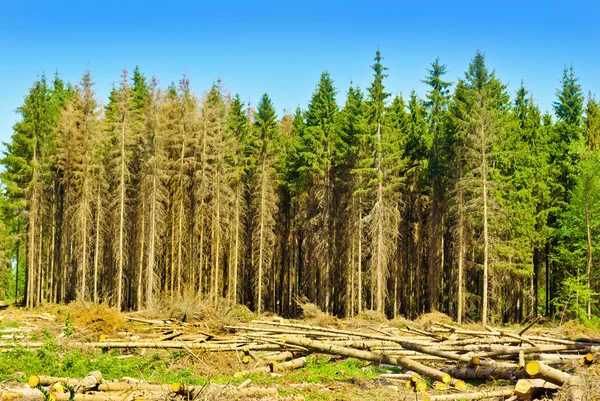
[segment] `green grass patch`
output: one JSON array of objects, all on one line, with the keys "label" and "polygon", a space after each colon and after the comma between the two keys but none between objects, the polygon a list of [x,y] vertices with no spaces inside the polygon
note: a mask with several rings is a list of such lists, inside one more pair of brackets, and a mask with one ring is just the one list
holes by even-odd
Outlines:
[{"label": "green grass patch", "polygon": [[[163,383],[179,382],[190,384],[202,385],[208,382],[237,385],[249,378],[256,384],[284,383],[317,383],[324,384],[356,380],[370,380],[376,378],[382,371],[368,362],[352,359],[345,359],[333,362],[326,356],[313,356],[308,358],[305,366],[294,371],[284,373],[283,377],[266,374],[257,374],[235,379],[234,375],[208,376],[195,375],[193,367],[174,367],[180,359],[187,358],[187,354],[181,351],[167,351],[163,350],[145,355],[138,355],[124,359],[115,359],[120,355],[117,349],[105,352],[98,350],[88,353],[77,350],[68,350],[58,345],[49,333],[45,332],[40,335],[44,343],[43,347],[36,349],[27,349],[19,346],[0,353],[0,382],[11,379],[14,372],[24,372],[25,376],[19,381],[26,381],[29,376],[34,374],[51,376],[80,378],[95,370],[101,371],[105,379],[112,380],[128,377]],[[329,399],[335,394],[307,389],[291,389],[280,389],[281,395],[301,394],[311,400]],[[334,397],[340,397],[339,392]]]},{"label": "green grass patch", "polygon": [[16,328],[20,326],[18,322],[16,321],[8,321],[4,322],[0,322],[0,330],[10,328]]},{"label": "green grass patch", "polygon": [[54,340],[46,332],[44,346],[38,349],[28,349],[18,346],[0,354],[0,381],[7,380],[17,371],[24,372],[26,376],[22,380],[33,374],[63,377],[85,377],[90,371],[97,370],[101,371],[105,379],[112,380],[127,377],[131,377],[150,381],[171,382],[175,381],[194,384],[202,384],[202,378],[195,378],[192,369],[173,369],[170,364],[172,360],[179,357],[178,353],[156,353],[125,359],[114,359],[119,355],[117,351],[103,352],[98,350],[92,353],[84,353],[79,350],[71,350],[67,351],[58,346]]}]

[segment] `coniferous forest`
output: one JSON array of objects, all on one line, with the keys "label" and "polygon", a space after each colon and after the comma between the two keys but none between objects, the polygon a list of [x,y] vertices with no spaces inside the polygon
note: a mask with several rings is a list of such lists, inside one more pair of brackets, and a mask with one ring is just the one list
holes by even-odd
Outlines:
[{"label": "coniferous forest", "polygon": [[598,310],[600,214],[600,113],[598,101],[581,87],[572,66],[557,74],[551,113],[543,113],[524,84],[510,90],[478,51],[463,76],[455,82],[448,81],[446,65],[435,59],[423,80],[428,88],[423,99],[415,93],[395,97],[385,81],[390,73],[378,49],[372,64],[372,80],[368,88],[339,88],[328,72],[323,72],[307,105],[280,116],[267,93],[253,106],[223,87],[219,79],[203,94],[194,93],[186,76],[166,87],[137,69],[124,72],[105,103],[95,96],[93,73],[86,71],[77,83],[42,75],[33,84],[17,111],[20,116],[3,156],[0,238],[0,299],[22,298],[29,308],[45,302],[93,301],[124,309],[143,309],[166,299],[194,296],[210,302],[241,303],[260,313],[270,311],[286,316],[299,315],[298,302],[311,302],[332,315],[353,316],[368,310],[410,318],[435,309],[460,321],[518,322],[537,313],[560,319],[594,320]]}]

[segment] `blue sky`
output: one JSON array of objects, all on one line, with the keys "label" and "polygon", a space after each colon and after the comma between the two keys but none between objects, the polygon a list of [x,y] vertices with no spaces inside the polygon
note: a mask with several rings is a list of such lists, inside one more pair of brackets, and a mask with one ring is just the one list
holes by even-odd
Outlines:
[{"label": "blue sky", "polygon": [[389,92],[407,94],[414,88],[422,97],[427,89],[421,82],[430,63],[438,56],[448,67],[448,80],[455,81],[462,76],[476,50],[484,51],[488,63],[513,93],[522,79],[544,110],[550,110],[564,65],[572,64],[584,90],[600,94],[600,6],[591,0],[553,1],[410,1],[331,2],[325,1],[235,2],[132,1],[122,5],[119,1],[103,0],[48,2],[4,0],[0,4],[0,142],[9,140],[14,122],[19,118],[14,111],[21,103],[33,81],[42,71],[51,76],[57,70],[65,80],[76,82],[87,67],[95,79],[98,98],[103,103],[124,66],[131,71],[137,64],[147,76],[155,74],[164,86],[186,74],[190,77],[193,89],[200,93],[220,77],[228,90],[255,104],[262,93],[267,92],[272,98],[280,114],[286,109],[305,108],[322,70],[329,71],[338,89],[341,104],[351,80],[366,89],[371,79],[371,65],[375,50],[379,46],[389,71],[386,86]]}]

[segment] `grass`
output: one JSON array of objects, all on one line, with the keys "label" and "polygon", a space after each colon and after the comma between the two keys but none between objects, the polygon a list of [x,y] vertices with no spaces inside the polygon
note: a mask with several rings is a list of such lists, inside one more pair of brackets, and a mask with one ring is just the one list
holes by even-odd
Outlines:
[{"label": "grass", "polygon": [[[144,355],[138,355],[125,359],[117,359],[118,351],[103,352],[99,350],[89,353],[78,350],[67,350],[57,344],[49,332],[45,332],[40,335],[45,345],[38,349],[27,349],[19,346],[0,353],[0,382],[7,380],[15,380],[26,381],[29,376],[34,374],[61,377],[85,377],[90,371],[99,370],[108,381],[128,377],[163,383],[178,382],[201,385],[209,381],[215,383],[237,385],[249,378],[256,384],[270,384],[309,383],[309,387],[280,389],[281,395],[302,395],[311,400],[329,400],[346,399],[345,395],[351,394],[351,390],[345,389],[345,384],[350,386],[358,382],[370,382],[383,372],[375,366],[367,362],[353,359],[345,359],[331,362],[327,356],[315,356],[308,358],[305,367],[286,373],[283,377],[264,374],[257,374],[235,379],[233,375],[201,376],[195,373],[193,366],[182,367],[181,360],[189,357],[186,353],[179,351],[161,351]],[[335,391],[327,391],[320,387],[310,387],[310,383],[336,387]],[[15,371],[25,373],[24,377],[17,379],[12,378]]]},{"label": "grass", "polygon": [[0,330],[10,328],[16,328],[20,326],[19,322],[15,321],[8,321],[4,322],[0,322]]},{"label": "grass", "polygon": [[114,351],[105,353],[98,351],[91,353],[84,353],[79,350],[66,351],[57,345],[51,336],[46,332],[43,347],[31,350],[18,346],[0,354],[0,382],[11,378],[14,372],[24,372],[26,376],[20,380],[26,380],[28,376],[35,374],[62,377],[85,377],[90,371],[100,370],[105,378],[111,380],[126,377],[131,377],[153,381],[168,382],[179,381],[189,383],[194,383],[193,371],[189,369],[174,370],[170,365],[174,353],[166,356],[157,353],[125,359],[115,359],[119,352]]}]

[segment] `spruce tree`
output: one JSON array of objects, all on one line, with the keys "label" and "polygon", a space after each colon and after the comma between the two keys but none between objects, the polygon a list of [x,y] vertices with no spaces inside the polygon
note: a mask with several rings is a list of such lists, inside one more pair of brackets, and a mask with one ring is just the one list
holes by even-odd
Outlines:
[{"label": "spruce tree", "polygon": [[278,127],[276,120],[276,115],[273,104],[268,95],[264,94],[259,101],[255,118],[256,142],[258,153],[256,172],[253,177],[252,190],[252,202],[251,211],[253,215],[252,242],[252,250],[255,272],[255,306],[258,314],[262,313],[264,304],[266,280],[271,274],[273,250],[275,243],[275,215],[277,211],[276,181],[274,165],[277,161],[279,148]]},{"label": "spruce tree", "polygon": [[[431,204],[430,213],[428,217],[430,242],[428,260],[428,273],[429,277],[428,288],[428,311],[438,307],[436,298],[439,293],[439,280],[443,265],[442,255],[442,239],[444,232],[445,197],[448,173],[448,154],[444,136],[447,131],[445,127],[448,105],[450,99],[449,90],[451,83],[443,80],[443,76],[447,73],[447,67],[437,59],[432,64],[424,81],[430,88],[426,95],[427,119],[429,131],[432,138],[427,167],[427,174],[431,184]],[[461,322],[463,311],[462,297],[458,297],[457,314],[457,321]],[[462,283],[458,283],[460,288]]]},{"label": "spruce tree", "polygon": [[312,247],[310,263],[316,274],[317,286],[317,301],[328,313],[330,309],[331,275],[333,268],[334,242],[335,242],[333,226],[335,213],[334,206],[334,168],[339,159],[339,153],[343,147],[337,123],[338,115],[338,108],[335,98],[336,92],[328,72],[323,72],[308,107],[300,151],[301,165],[299,171],[303,176],[302,181],[306,184],[307,198],[307,217],[312,228],[309,234],[310,247]]},{"label": "spruce tree", "polygon": [[[505,126],[505,122],[508,99],[504,85],[496,78],[494,73],[489,73],[482,52],[477,52],[472,60],[464,79],[459,80],[454,97],[453,117],[459,140],[464,144],[463,151],[458,156],[464,164],[459,172],[458,184],[460,196],[467,196],[467,199],[459,199],[458,207],[466,206],[465,211],[471,221],[471,226],[477,230],[478,241],[482,254],[479,262],[482,268],[482,279],[480,319],[487,325],[491,254],[494,250],[491,245],[495,227],[489,227],[494,210],[498,210],[499,182],[493,178],[497,176],[497,170],[493,159],[498,150]],[[465,258],[464,253],[458,257]]]}]

